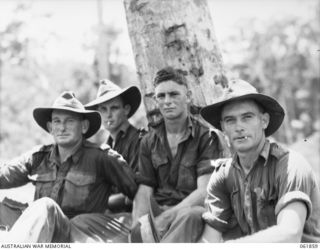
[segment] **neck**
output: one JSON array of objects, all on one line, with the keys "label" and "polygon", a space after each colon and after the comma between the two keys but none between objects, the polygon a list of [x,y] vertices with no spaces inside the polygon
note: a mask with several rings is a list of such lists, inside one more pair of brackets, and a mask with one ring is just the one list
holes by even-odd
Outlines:
[{"label": "neck", "polygon": [[186,117],[175,120],[165,120],[165,125],[167,133],[174,134],[184,133],[187,128],[188,121],[187,117]]},{"label": "neck", "polygon": [[112,139],[115,140],[117,136],[121,130],[126,130],[129,126],[130,124],[128,120],[127,120],[120,125],[122,126],[120,126],[116,129],[112,131],[109,131],[109,133]]},{"label": "neck", "polygon": [[66,147],[59,145],[58,146],[59,156],[61,164],[62,163],[66,161],[72,154],[76,152],[76,151],[82,143],[82,139],[81,141],[80,139],[78,143],[71,147]]},{"label": "neck", "polygon": [[237,152],[239,158],[239,162],[241,166],[247,173],[250,171],[258,157],[259,157],[260,153],[261,152],[266,140],[264,137],[260,142],[258,146],[254,149],[248,152]]}]

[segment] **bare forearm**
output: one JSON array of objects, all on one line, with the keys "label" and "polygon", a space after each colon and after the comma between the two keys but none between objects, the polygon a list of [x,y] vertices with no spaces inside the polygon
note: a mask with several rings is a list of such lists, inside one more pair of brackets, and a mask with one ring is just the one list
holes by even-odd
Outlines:
[{"label": "bare forearm", "polygon": [[211,174],[207,174],[199,177],[198,176],[197,183],[197,189],[192,192],[184,199],[178,204],[173,208],[178,209],[185,207],[196,206],[196,205],[203,206],[204,206],[204,202],[206,195],[206,188],[208,184]]},{"label": "bare forearm", "polygon": [[200,205],[198,206],[204,206],[204,202],[206,195],[206,190],[202,188],[200,188],[195,190],[191,193],[184,199],[173,208],[178,209],[176,210],[180,209],[184,207],[188,207]]},{"label": "bare forearm", "polygon": [[144,215],[148,213],[148,207],[150,196],[152,195],[153,189],[150,188],[145,186],[139,186],[138,190],[133,202],[132,219],[133,220],[132,225],[135,225],[139,218]]}]

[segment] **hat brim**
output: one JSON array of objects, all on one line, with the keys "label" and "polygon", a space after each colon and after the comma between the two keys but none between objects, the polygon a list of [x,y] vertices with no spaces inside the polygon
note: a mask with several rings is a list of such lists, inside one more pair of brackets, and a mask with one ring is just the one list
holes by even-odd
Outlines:
[{"label": "hat brim", "polygon": [[89,128],[87,132],[84,135],[85,138],[88,138],[92,136],[100,129],[101,123],[101,117],[99,113],[95,111],[86,110],[80,111],[78,109],[68,108],[54,108],[50,107],[46,108],[38,108],[34,109],[33,114],[33,116],[38,125],[43,128],[43,129],[49,133],[51,132],[48,130],[47,123],[51,121],[52,117],[51,117],[53,110],[71,111],[72,112],[83,115],[85,119],[89,120]]},{"label": "hat brim", "polygon": [[283,121],[285,114],[284,110],[278,102],[274,99],[268,96],[262,94],[258,94],[252,93],[254,94],[249,94],[237,97],[232,98],[219,102],[209,105],[201,109],[200,113],[203,118],[212,125],[218,129],[222,130],[220,122],[221,122],[221,113],[223,106],[231,102],[243,100],[251,99],[255,101],[263,107],[266,112],[270,115],[270,119],[268,127],[265,130],[265,136],[269,136],[276,132],[281,125]]},{"label": "hat brim", "polygon": [[96,110],[98,105],[105,102],[110,100],[116,97],[121,96],[126,104],[129,104],[131,108],[127,118],[129,118],[136,112],[139,107],[141,103],[141,98],[142,100],[141,94],[137,86],[131,86],[130,87],[120,90],[122,91],[117,91],[103,95],[90,102],[85,105],[84,105],[86,109],[92,110]]}]

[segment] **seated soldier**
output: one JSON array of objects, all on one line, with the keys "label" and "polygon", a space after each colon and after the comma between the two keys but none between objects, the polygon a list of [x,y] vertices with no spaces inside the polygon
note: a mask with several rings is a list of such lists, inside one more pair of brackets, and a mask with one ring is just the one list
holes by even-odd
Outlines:
[{"label": "seated soldier", "polygon": [[[191,94],[184,76],[181,72],[172,68],[166,68],[159,71],[154,79],[155,93],[155,99],[163,119],[146,134],[141,142],[139,160],[139,174],[137,180],[140,185],[134,200],[133,211],[133,230],[131,236],[131,241],[155,242],[156,240],[153,234],[153,228],[159,233],[159,242],[195,242],[202,231],[200,228],[196,233],[193,228],[199,228],[202,224],[201,216],[204,211],[204,200],[206,193],[206,187],[213,169],[210,159],[216,159],[222,156],[218,136],[190,115],[189,108],[191,101]],[[155,215],[154,226],[147,218],[150,211],[150,198],[155,200],[159,207],[160,213]]]},{"label": "seated soldier", "polygon": [[91,143],[85,140],[97,132],[101,124],[101,118],[98,112],[85,110],[84,106],[77,100],[72,92],[64,92],[57,98],[52,107],[36,108],[33,113],[34,118],[38,125],[53,136],[54,144],[39,146],[13,161],[0,166],[0,189],[16,187],[32,182],[35,186],[35,201],[25,210],[2,240],[9,242],[126,242],[129,231],[128,226],[123,224],[109,215],[103,213],[107,207],[107,202],[112,186],[117,186],[121,192],[131,198],[135,195],[137,188],[132,170],[128,167],[124,158],[106,145],[100,146]]},{"label": "seated soldier", "polygon": [[209,182],[206,202],[207,210],[203,215],[206,225],[200,242],[219,242],[233,239],[233,242],[287,242],[320,242],[320,196],[318,184],[310,166],[300,154],[287,149],[275,142],[271,142],[266,138],[276,132],[281,125],[285,114],[283,109],[275,99],[259,93],[253,86],[242,80],[237,79],[230,82],[229,89],[223,99],[202,109],[201,114],[205,120],[226,134],[235,152],[233,159],[220,160]]},{"label": "seated soldier", "polygon": [[[139,90],[135,85],[122,90],[120,87],[106,79],[100,81],[100,85],[98,91],[96,99],[85,105],[86,108],[92,110],[96,110],[100,112],[102,119],[102,124],[105,130],[109,132],[109,136],[106,141],[109,146],[123,156],[123,157],[127,162],[130,168],[136,173],[138,169],[138,157],[140,140],[145,132],[136,128],[127,120],[136,112],[140,105],[141,101],[141,95]],[[121,211],[131,212],[132,208],[132,201],[117,190],[114,190],[113,194],[109,197],[108,208],[113,212],[123,212]]]}]

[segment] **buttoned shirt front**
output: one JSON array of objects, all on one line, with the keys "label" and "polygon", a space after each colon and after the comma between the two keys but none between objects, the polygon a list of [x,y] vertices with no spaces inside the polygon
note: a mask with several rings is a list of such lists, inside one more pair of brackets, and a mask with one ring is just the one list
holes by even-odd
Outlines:
[{"label": "buttoned shirt front", "polygon": [[270,144],[267,140],[258,158],[253,167],[247,175],[239,164],[237,155],[232,159],[220,161],[211,177],[208,187],[208,193],[206,201],[207,212],[203,216],[204,220],[215,229],[233,238],[249,235],[277,224],[277,216],[282,209],[291,202],[300,201],[306,205],[307,209],[307,218],[304,229],[302,241],[307,242],[319,242],[320,238],[320,197],[319,188],[311,169],[307,162],[296,152],[287,151],[275,143]]},{"label": "buttoned shirt front", "polygon": [[54,145],[43,146],[31,151],[11,162],[0,166],[0,189],[20,186],[32,181],[35,185],[35,199],[46,197],[50,197],[56,201],[61,207],[63,211],[69,218],[82,213],[96,213],[103,212],[107,207],[108,198],[111,192],[111,186],[114,185],[118,187],[120,191],[127,195],[128,197],[133,198],[137,189],[132,170],[128,167],[126,162],[123,157],[106,145],[103,148],[84,140],[78,150],[63,163],[61,164],[57,155],[57,147]]},{"label": "buttoned shirt front", "polygon": [[216,134],[209,132],[211,131],[194,118],[188,117],[188,131],[181,141],[179,142],[176,155],[173,158],[167,139],[165,125],[163,121],[156,126],[142,139],[141,143],[139,161],[139,173],[137,182],[154,188],[154,197],[160,205],[174,205],[180,202],[197,188],[197,178],[202,175],[209,174],[214,170],[211,164],[211,159],[216,159],[220,157],[222,153],[219,147],[219,140]]},{"label": "buttoned shirt front", "polygon": [[139,146],[142,136],[146,133],[142,130],[139,130],[130,124],[125,128],[121,129],[117,135],[115,140],[114,141],[110,135],[107,140],[107,144],[113,149],[123,156],[123,157],[127,162],[129,166],[134,172],[138,172],[138,164]]}]

